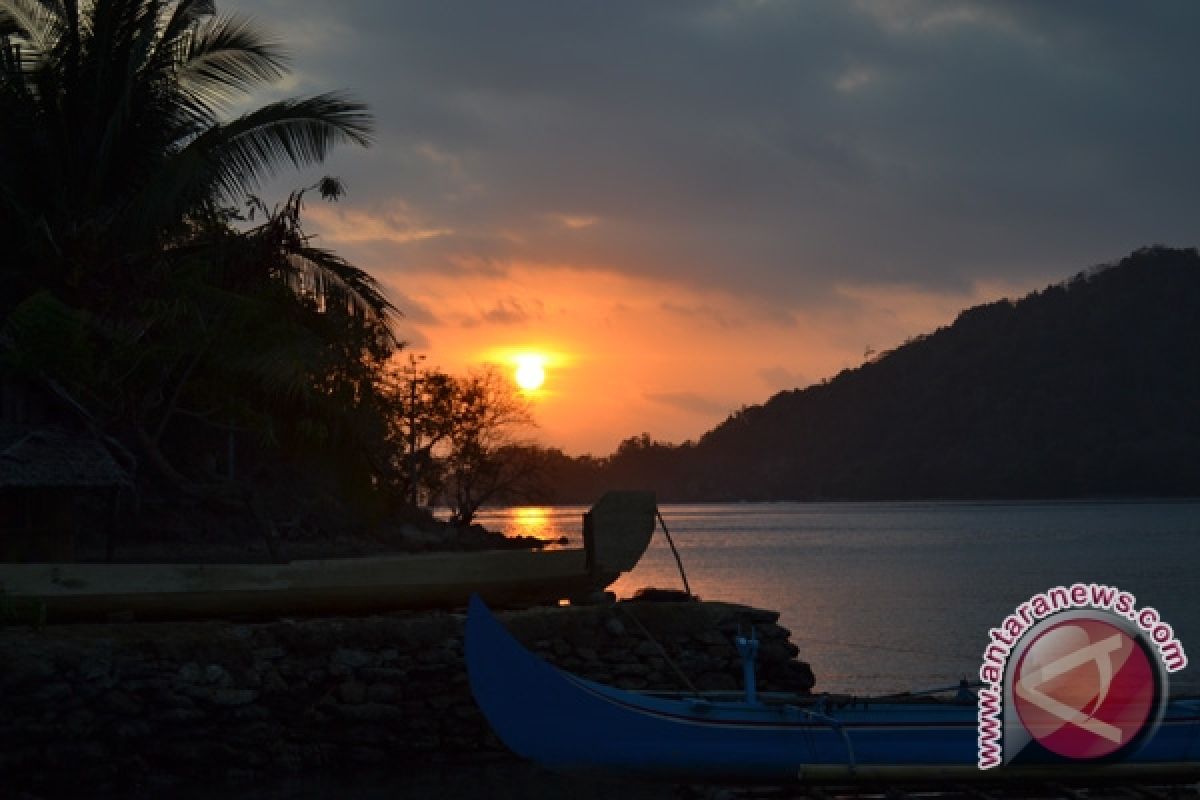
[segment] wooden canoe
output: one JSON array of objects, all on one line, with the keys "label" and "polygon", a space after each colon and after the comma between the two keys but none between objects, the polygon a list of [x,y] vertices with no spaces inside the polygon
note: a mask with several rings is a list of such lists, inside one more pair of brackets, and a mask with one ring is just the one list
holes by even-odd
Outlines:
[{"label": "wooden canoe", "polygon": [[1177,700],[1169,703],[1161,722],[1140,748],[1119,762],[1015,763],[987,771],[977,767],[978,710],[975,702],[872,700],[825,704],[818,698],[794,698],[791,703],[723,700],[705,696],[671,697],[616,689],[563,672],[527,650],[508,633],[479,598],[472,599],[467,619],[466,654],[470,684],[477,703],[499,738],[514,752],[553,770],[577,774],[684,782],[720,782],[767,785],[969,781],[1094,781],[1150,779],[1174,782],[1200,779],[1200,700]]},{"label": "wooden canoe", "polygon": [[305,560],[276,564],[151,564],[85,563],[0,564],[0,595],[7,603],[44,608],[46,622],[101,620],[131,616],[137,620],[373,613],[407,609],[464,607],[473,593],[502,606],[550,603],[603,589],[640,560],[655,526],[656,508],[653,492],[608,492],[584,517],[584,547],[551,551],[506,550]]}]

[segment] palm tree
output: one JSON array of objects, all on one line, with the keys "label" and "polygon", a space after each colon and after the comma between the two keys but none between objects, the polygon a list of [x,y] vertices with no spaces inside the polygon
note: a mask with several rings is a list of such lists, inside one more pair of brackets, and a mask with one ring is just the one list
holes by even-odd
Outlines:
[{"label": "palm tree", "polygon": [[[295,192],[280,209],[249,199],[266,220],[247,230],[231,209],[278,169],[319,163],[339,143],[369,145],[373,121],[365,105],[340,92],[273,102],[233,117],[225,113],[286,73],[285,53],[247,18],[219,15],[209,0],[0,0],[0,233],[7,253],[0,263],[0,358],[35,369],[75,395],[101,428],[124,442],[177,484],[198,439],[210,443],[236,429],[263,440],[281,437],[277,429],[315,420],[323,430],[352,424],[369,409],[373,371],[396,347],[389,325],[394,309],[371,276],[311,242],[298,223],[304,192]],[[327,180],[315,187],[329,199],[341,193],[340,185]],[[72,331],[48,342],[45,330]],[[186,445],[169,447],[172,434]]]},{"label": "palm tree", "polygon": [[[0,0],[0,175],[0,230],[10,254],[9,296],[18,298],[34,288],[50,287],[77,299],[132,279],[126,273],[158,258],[166,245],[186,235],[185,220],[203,207],[238,200],[286,163],[298,167],[321,161],[337,142],[369,144],[373,120],[364,105],[339,92],[277,101],[223,122],[220,113],[286,73],[286,58],[281,48],[244,17],[218,15],[209,0]],[[358,293],[367,311],[382,315],[388,310],[376,298]],[[310,260],[305,266],[320,273],[322,264]]]}]

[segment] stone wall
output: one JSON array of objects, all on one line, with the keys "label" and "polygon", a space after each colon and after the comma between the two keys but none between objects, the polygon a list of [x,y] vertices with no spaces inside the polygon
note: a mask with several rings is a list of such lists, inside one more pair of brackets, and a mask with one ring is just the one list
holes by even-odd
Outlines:
[{"label": "stone wall", "polygon": [[[245,624],[218,622],[0,628],[0,786],[36,794],[68,792],[84,784],[92,790],[171,789],[195,780],[249,780],[261,775],[323,769],[362,768],[405,760],[453,759],[504,752],[471,699],[463,658],[463,615],[436,613],[345,619],[290,620]],[[682,689],[672,662],[700,689],[740,688],[742,669],[731,640],[739,625],[754,624],[762,641],[759,660],[760,690],[807,691],[814,682],[807,665],[797,661],[787,630],[777,625],[777,613],[718,603],[623,603],[611,606],[530,610],[501,614],[501,619],[527,646],[563,668],[592,679],[631,689]]]}]

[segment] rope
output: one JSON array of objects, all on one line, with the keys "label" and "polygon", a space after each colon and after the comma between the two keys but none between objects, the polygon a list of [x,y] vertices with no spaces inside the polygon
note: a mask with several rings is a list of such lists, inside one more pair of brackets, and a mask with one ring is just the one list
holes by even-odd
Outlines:
[{"label": "rope", "polygon": [[691,590],[681,558],[660,511],[656,507],[656,516],[669,544],[681,576],[685,591],[690,598],[692,595]]},{"label": "rope", "polygon": [[672,669],[689,691],[700,697],[699,689],[694,685],[680,668],[670,657],[663,646],[632,612],[622,603],[618,603],[615,607],[624,612],[627,617],[635,623],[648,640],[656,646],[665,662]]}]

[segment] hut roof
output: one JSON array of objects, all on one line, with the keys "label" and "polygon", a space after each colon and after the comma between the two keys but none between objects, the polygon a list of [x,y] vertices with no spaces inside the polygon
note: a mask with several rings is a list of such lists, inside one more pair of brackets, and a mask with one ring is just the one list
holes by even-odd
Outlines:
[{"label": "hut roof", "polygon": [[86,435],[72,434],[56,428],[42,428],[26,432],[0,450],[0,488],[106,487],[128,484],[128,478],[104,447]]}]

